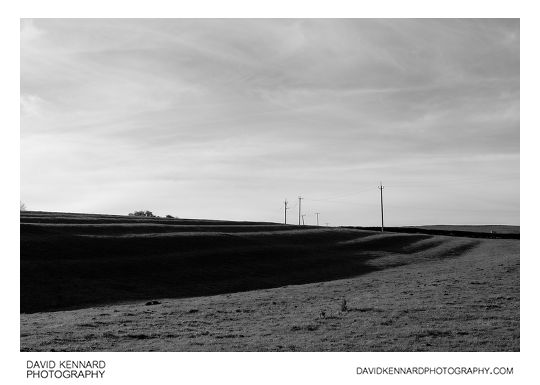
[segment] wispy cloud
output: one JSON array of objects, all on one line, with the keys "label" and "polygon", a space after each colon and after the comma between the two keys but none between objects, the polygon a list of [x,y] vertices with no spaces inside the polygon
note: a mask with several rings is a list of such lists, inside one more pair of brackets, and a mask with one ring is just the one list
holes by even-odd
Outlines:
[{"label": "wispy cloud", "polygon": [[[21,191],[30,208],[40,209],[124,213],[141,207],[182,216],[264,220],[280,220],[280,200],[305,194],[306,210],[323,212],[332,224],[371,224],[377,221],[375,184],[381,179],[389,184],[389,211],[397,203],[388,220],[393,224],[444,223],[519,223],[519,20],[396,19],[214,20],[194,19],[24,19],[21,23]],[[457,181],[483,181],[490,199],[478,199],[475,189],[462,189]],[[332,196],[364,190],[345,203],[316,201],[316,197]],[[413,205],[418,201],[427,203],[424,211],[415,215]]]}]

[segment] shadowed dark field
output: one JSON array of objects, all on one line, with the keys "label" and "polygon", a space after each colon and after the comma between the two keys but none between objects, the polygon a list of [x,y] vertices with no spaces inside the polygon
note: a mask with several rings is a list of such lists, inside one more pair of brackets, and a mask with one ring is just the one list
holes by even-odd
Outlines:
[{"label": "shadowed dark field", "polygon": [[[273,223],[234,222],[57,213],[21,212],[21,313],[21,323],[21,338],[23,350],[204,350],[519,350],[519,240],[459,237],[414,233],[379,232],[361,229],[287,226]],[[370,324],[370,330],[363,330],[364,338],[350,336],[360,319]],[[455,332],[456,322],[470,322],[474,331]],[[103,322],[101,313],[122,316],[120,320]],[[260,328],[276,329],[274,337],[260,335]],[[390,330],[401,333],[393,342],[385,339]],[[340,301],[346,298],[350,303],[346,309],[339,310]],[[144,306],[147,301],[169,299],[150,307]],[[238,332],[222,334],[224,326]],[[284,343],[294,341],[294,348]],[[440,308],[444,303],[452,309]],[[251,333],[258,338],[246,338]]]},{"label": "shadowed dark field", "polygon": [[[86,216],[88,215],[24,212],[21,215],[21,312],[51,311],[99,304],[167,297],[191,297],[340,279],[360,275],[384,267],[366,264],[370,259],[382,257],[385,252],[413,254],[440,246],[445,241],[425,235],[407,234],[380,234],[376,232],[349,229],[301,227],[266,223],[247,223],[195,220],[167,220],[150,218]],[[474,246],[476,242],[467,241],[451,246],[458,254]],[[412,258],[401,258],[391,264],[409,263]]]},{"label": "shadowed dark field", "polygon": [[[520,239],[520,226],[498,225],[433,225],[431,226],[397,227],[385,227],[385,231],[392,232],[414,234],[441,235],[461,237],[476,238],[501,239]],[[352,228],[376,231],[380,230],[380,227],[345,227],[348,228]]]}]

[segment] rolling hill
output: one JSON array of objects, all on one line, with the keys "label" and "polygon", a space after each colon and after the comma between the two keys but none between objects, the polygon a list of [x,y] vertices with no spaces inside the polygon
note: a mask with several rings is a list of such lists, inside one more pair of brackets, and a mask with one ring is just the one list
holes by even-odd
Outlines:
[{"label": "rolling hill", "polygon": [[[23,350],[48,350],[63,347],[49,337],[58,334],[58,319],[78,343],[63,345],[79,351],[88,348],[110,350],[172,350],[266,350],[261,341],[270,344],[270,350],[405,350],[415,346],[408,335],[405,342],[383,343],[374,330],[400,330],[404,333],[422,332],[430,322],[436,331],[441,326],[427,319],[441,313],[442,300],[460,308],[459,316],[443,308],[445,332],[425,335],[427,345],[420,344],[421,350],[430,350],[429,346],[453,349],[519,350],[519,240],[397,232],[380,232],[368,229],[295,226],[261,222],[239,222],[187,219],[173,219],[67,213],[21,212],[21,338]],[[468,320],[485,318],[487,308],[494,314],[497,332],[489,325],[478,331],[487,345],[478,342],[467,344],[466,333],[460,336],[447,328],[462,316]],[[163,335],[173,335],[180,321],[200,322],[205,308],[213,318],[203,328],[202,345],[190,345],[191,334],[168,339]],[[232,335],[259,335],[259,344],[245,337],[210,338],[212,326],[231,324],[231,312],[244,332]],[[355,331],[351,328],[358,317],[382,324],[362,333],[373,336],[371,342],[359,345],[342,334]],[[285,327],[277,336],[283,343],[273,343],[255,332],[276,312],[283,317],[272,321]],[[163,332],[151,334],[144,327],[147,314],[159,315],[154,321],[168,319],[160,326]],[[411,318],[420,297],[425,304],[440,307],[431,312],[426,308]],[[134,314],[109,323],[100,324],[100,313],[115,316]],[[303,344],[295,339],[294,348],[284,343],[287,337],[304,335]],[[336,323],[342,325],[334,332],[309,339]],[[344,298],[351,305],[341,312],[339,304]],[[410,320],[405,323],[395,314],[399,310]],[[44,334],[41,338],[33,325],[39,325]],[[433,346],[433,338],[445,342]],[[128,325],[124,336],[120,325]],[[265,298],[260,308],[254,305]],[[177,312],[179,318],[166,316]],[[298,309],[309,302],[310,308]],[[147,336],[139,339],[127,335]],[[333,342],[325,346],[324,338]]]}]

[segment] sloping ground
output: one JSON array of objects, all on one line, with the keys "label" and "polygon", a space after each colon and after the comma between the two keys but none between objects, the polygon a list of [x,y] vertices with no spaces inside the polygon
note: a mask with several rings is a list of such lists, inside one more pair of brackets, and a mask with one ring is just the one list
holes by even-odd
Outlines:
[{"label": "sloping ground", "polygon": [[299,227],[267,223],[260,223],[195,220],[176,220],[76,214],[23,212],[21,216],[21,313],[50,311],[156,298],[175,298],[211,295],[333,280],[357,276],[389,267],[419,262],[424,260],[459,256],[476,245],[479,241],[417,234],[394,234],[352,229]]},{"label": "sloping ground", "polygon": [[[520,239],[520,233],[519,226],[493,225],[465,225],[461,226],[455,225],[434,225],[432,226],[393,227],[384,227],[385,231],[390,232],[413,234],[442,235],[457,237],[479,238],[494,239]],[[379,231],[381,227],[356,227],[348,226],[343,228],[366,230],[375,231]]]},{"label": "sloping ground", "polygon": [[[349,251],[352,257],[364,247],[379,249],[367,263],[373,269],[371,273],[346,279],[203,297],[176,299],[159,299],[159,304],[148,306],[143,302],[102,306],[76,310],[28,314],[21,314],[21,350],[28,351],[519,351],[520,332],[519,323],[519,240],[479,239],[472,248],[460,238],[414,236],[415,241],[407,243],[402,234],[389,236],[388,242],[383,242],[386,237],[376,234],[339,242],[340,246]],[[341,307],[345,298],[346,308]]]},{"label": "sloping ground", "polygon": [[425,226],[414,226],[413,228],[433,230],[456,231],[465,231],[478,233],[482,232],[486,233],[509,234],[520,234],[520,226],[506,225],[427,225]]},{"label": "sloping ground", "polygon": [[[23,212],[21,219],[21,351],[415,351],[519,351],[519,240],[458,237],[413,233],[382,233],[358,229],[286,226],[270,223],[162,219],[58,213]],[[153,305],[145,305],[150,300],[159,300]]]}]

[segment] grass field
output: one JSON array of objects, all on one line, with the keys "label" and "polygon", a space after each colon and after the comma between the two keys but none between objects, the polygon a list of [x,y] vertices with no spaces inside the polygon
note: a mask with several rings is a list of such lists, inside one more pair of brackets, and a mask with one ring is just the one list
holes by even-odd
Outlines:
[{"label": "grass field", "polygon": [[520,234],[520,226],[498,225],[431,225],[429,226],[415,226],[416,228],[433,230],[456,231],[482,232],[486,233],[507,234]]},{"label": "grass field", "polygon": [[519,240],[457,237],[441,235],[378,232],[358,229],[303,227],[264,223],[152,218],[58,213],[21,212],[21,350],[116,351],[371,351],[519,351]]}]

